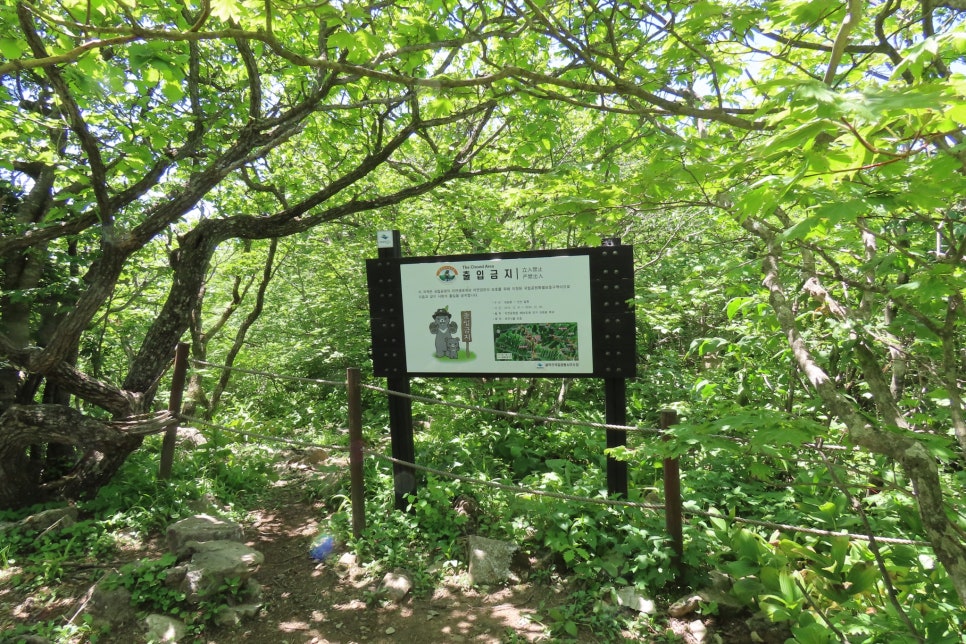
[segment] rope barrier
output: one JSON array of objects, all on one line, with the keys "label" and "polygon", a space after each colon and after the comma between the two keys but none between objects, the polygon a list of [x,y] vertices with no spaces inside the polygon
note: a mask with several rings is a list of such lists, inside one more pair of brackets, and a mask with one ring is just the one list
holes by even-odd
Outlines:
[{"label": "rope barrier", "polygon": [[[478,486],[485,487],[522,495],[543,497],[579,503],[634,508],[651,511],[665,511],[664,504],[652,504],[614,499],[592,498],[531,488],[475,478],[394,458],[365,447],[362,453],[380,460],[405,466],[414,470]],[[923,541],[836,531],[751,519],[684,507],[681,512],[688,515],[721,520],[786,532],[793,532],[824,537],[846,537],[851,540],[868,541],[872,539],[885,544],[931,547],[930,543]],[[185,416],[184,420],[203,425],[212,429],[286,444],[303,448],[317,448],[332,451],[350,451],[348,446],[324,445],[225,427],[195,418]]]},{"label": "rope barrier", "polygon": [[[434,398],[395,391],[384,387],[362,383],[362,388],[392,396],[432,405],[444,406],[483,414],[536,422],[571,426],[586,427],[631,433],[643,433],[655,435],[663,435],[662,429],[610,424],[590,421],[556,418],[503,410],[452,402]],[[346,382],[284,375],[232,366],[220,365],[192,358],[192,363],[213,368],[228,370],[275,379],[311,384],[319,384],[332,386],[345,387]],[[851,451],[856,448],[831,444],[822,444],[824,450]],[[747,440],[738,437],[722,435],[711,435],[711,437],[746,444]],[[818,444],[806,443],[802,446],[818,450]]]},{"label": "rope barrier", "polygon": [[[320,445],[303,441],[242,430],[236,429],[214,424],[203,420],[186,416],[182,416],[183,420],[201,425],[217,431],[221,431],[253,438],[279,442],[298,447],[309,448],[316,448],[334,451],[349,451],[349,446],[331,445]],[[343,428],[340,428],[335,431],[348,431]]]},{"label": "rope barrier", "polygon": [[611,506],[632,507],[648,510],[659,511],[664,511],[664,504],[650,504],[614,499],[597,499],[541,490],[491,481],[487,481],[425,466],[394,458],[369,449],[364,449],[362,453],[370,455],[380,460],[402,465],[414,470],[426,472],[434,475],[501,490],[523,495],[540,496],[562,500]]},{"label": "rope barrier", "polygon": [[[632,433],[646,433],[654,435],[662,435],[662,429],[612,424],[591,421],[556,418],[452,402],[430,397],[395,391],[384,387],[362,383],[360,387],[379,393],[432,405],[445,406],[457,409],[485,414],[535,422],[584,427]],[[310,384],[318,384],[345,387],[346,382],[283,375],[231,366],[221,365],[194,359],[192,363],[200,365],[270,378]],[[712,435],[712,437],[741,443],[746,442],[737,437],[721,435]],[[832,450],[848,450],[853,449],[843,446],[825,444],[822,448]],[[804,444],[808,447],[818,447],[813,444]]]},{"label": "rope barrier", "polygon": [[[666,511],[664,504],[651,504],[613,499],[597,499],[541,490],[479,479],[441,470],[394,458],[367,448],[362,452],[378,459],[442,477],[522,495],[539,496],[574,502],[620,507],[630,507],[653,511]],[[397,396],[428,404],[447,406],[458,409],[517,419],[619,431],[664,434],[660,429],[638,427],[546,417],[524,413],[493,409],[399,392],[373,385],[361,384],[362,388],[392,396]],[[692,516],[726,521],[781,531],[824,537],[846,537],[851,540],[866,541],[874,540],[886,544],[931,547],[930,542],[820,529],[726,515],[683,506],[682,513]],[[254,438],[279,442],[298,447],[326,449],[332,451],[350,451],[348,446],[324,445],[220,426],[200,419],[185,416],[185,420],[219,430]],[[344,387],[346,382],[289,376],[254,370],[215,364],[199,360],[191,360],[194,364],[235,371],[264,377],[305,383]],[[806,444],[802,446],[818,450],[853,450],[845,446]],[[714,436],[720,438],[738,441],[736,437]],[[337,431],[348,432],[344,427]]]},{"label": "rope barrier", "polygon": [[866,541],[875,540],[881,543],[887,543],[895,545],[906,545],[924,547],[931,547],[931,543],[925,541],[888,537],[858,533],[850,533],[846,531],[832,531],[793,525],[722,515],[722,514],[685,507],[682,511],[686,514],[713,519],[718,519],[780,531],[791,532],[827,537],[846,537],[851,540]]},{"label": "rope barrier", "polygon": [[[418,402],[435,405],[444,406],[491,415],[507,417],[538,422],[587,427],[630,432],[637,432],[659,434],[660,430],[656,428],[641,428],[637,427],[558,418],[553,418],[517,412],[501,410],[446,401],[439,399],[400,392],[374,385],[361,384],[361,387],[372,391]],[[251,375],[256,375],[276,379],[312,384],[320,384],[345,387],[346,383],[342,381],[332,381],[292,376],[287,376],[260,371],[214,364],[209,362],[198,360],[192,360],[196,364],[203,365],[208,367],[237,371]]]},{"label": "rope barrier", "polygon": [[277,380],[284,380],[312,384],[325,384],[323,385],[346,387],[345,381],[333,381],[277,374],[231,366],[214,364],[209,362],[196,359],[192,359],[191,362],[197,365],[231,371],[236,371],[243,373],[265,377]]},{"label": "rope barrier", "polygon": [[453,402],[422,396],[397,392],[375,385],[361,384],[362,388],[424,403],[450,407],[463,410],[479,412],[488,415],[492,415],[524,420],[546,423],[630,432],[661,434],[661,430],[654,428],[648,428],[600,423],[593,421],[588,421],[553,418],[530,414],[489,408]]},{"label": "rope barrier", "polygon": [[[520,486],[507,485],[493,481],[485,481],[412,463],[384,455],[365,448],[363,452],[378,459],[406,466],[412,469],[473,484],[526,495],[543,496],[557,499],[582,503],[627,507],[658,511],[665,511],[664,504],[650,504],[612,499],[601,499],[537,490]],[[749,519],[685,507],[681,510],[686,514],[767,528],[774,530],[807,534],[826,537],[847,537],[852,540],[868,541],[874,539],[879,542],[897,545],[930,546],[928,542],[863,534],[826,530],[759,520]]]}]

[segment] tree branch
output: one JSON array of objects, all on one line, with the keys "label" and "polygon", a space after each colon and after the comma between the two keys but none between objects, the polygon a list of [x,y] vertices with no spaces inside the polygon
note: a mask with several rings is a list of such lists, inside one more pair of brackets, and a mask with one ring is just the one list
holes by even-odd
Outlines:
[{"label": "tree branch", "polygon": [[[102,227],[103,241],[109,244],[113,242],[113,212],[107,188],[106,170],[97,141],[89,131],[81,110],[73,96],[68,85],[55,65],[45,67],[46,74],[65,108],[72,128],[78,138],[90,165],[90,184],[94,192],[98,207],[98,216]],[[40,58],[47,57],[46,49],[33,24],[32,16],[23,4],[18,4],[17,13],[20,25],[35,57]]]},{"label": "tree branch", "polygon": [[843,19],[835,38],[829,58],[829,63],[823,81],[827,85],[831,86],[835,76],[837,68],[846,50],[848,43],[848,37],[861,20],[863,8],[863,0],[848,0],[848,7],[846,15]]},{"label": "tree branch", "polygon": [[142,412],[142,396],[118,388],[90,376],[71,365],[62,361],[42,371],[37,367],[36,362],[42,351],[39,347],[20,348],[5,334],[0,334],[0,356],[29,372],[42,374],[46,379],[84,401],[107,410],[115,417],[123,417]]},{"label": "tree branch", "polygon": [[[780,274],[781,243],[773,232],[756,218],[748,217],[741,224],[766,244],[767,252],[763,262],[764,281],[772,308],[798,365],[827,408],[846,426],[850,440],[871,452],[883,455],[899,463],[912,482],[924,528],[937,556],[946,568],[961,602],[966,603],[966,548],[956,528],[946,515],[941,483],[935,459],[922,443],[901,430],[883,430],[873,425],[836,387],[835,383],[815,360],[798,326],[797,319],[787,298]],[[891,410],[887,404],[878,408],[886,412],[884,425],[900,428],[909,426],[897,410]],[[867,377],[876,366],[860,341],[858,355]],[[875,396],[880,387],[874,382],[870,382]]]}]

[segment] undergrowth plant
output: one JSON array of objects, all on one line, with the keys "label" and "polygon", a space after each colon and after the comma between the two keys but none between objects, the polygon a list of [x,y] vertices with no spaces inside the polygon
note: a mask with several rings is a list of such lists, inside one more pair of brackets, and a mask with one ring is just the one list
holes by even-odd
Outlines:
[{"label": "undergrowth plant", "polygon": [[156,559],[145,559],[127,564],[116,573],[110,576],[106,582],[108,588],[122,587],[130,592],[132,605],[140,612],[164,614],[182,620],[191,634],[198,635],[202,633],[229,607],[235,605],[244,599],[244,589],[239,577],[229,577],[199,602],[189,602],[184,591],[166,585],[165,580],[171,567],[178,563],[175,555],[168,553]]},{"label": "undergrowth plant", "polygon": [[117,575],[109,578],[108,588],[122,587],[130,591],[132,604],[140,610],[165,614],[180,618],[188,612],[185,607],[186,593],[177,589],[168,587],[165,583],[168,569],[177,563],[176,555],[168,553],[157,559],[145,559],[123,565]]},{"label": "undergrowth plant", "polygon": [[[800,536],[793,539],[774,534],[768,539],[754,531],[721,519],[710,519],[710,532],[723,547],[713,563],[717,569],[725,572],[732,578],[731,596],[750,609],[763,614],[774,622],[788,624],[796,642],[822,644],[833,641],[866,642],[960,642],[962,637],[955,611],[950,610],[955,604],[955,594],[946,575],[922,549],[909,545],[884,544],[876,556],[869,543],[846,536]],[[929,610],[925,598],[931,596],[930,605],[947,607],[939,611]]]},{"label": "undergrowth plant", "polygon": [[[902,539],[918,534],[920,521],[901,475],[874,458],[829,450],[820,453],[806,443],[809,423],[778,415],[735,414],[700,423],[687,416],[662,439],[645,434],[635,435],[621,454],[630,469],[630,500],[660,505],[664,457],[679,458],[685,514],[684,575],[674,570],[662,511],[594,502],[606,499],[602,432],[581,427],[498,420],[481,421],[465,411],[446,409],[427,419],[418,436],[419,463],[462,475],[462,481],[420,472],[406,511],[394,510],[392,466],[377,458],[365,459],[368,529],[359,539],[352,538],[344,489],[305,489],[305,494],[334,508],[330,528],[374,570],[404,568],[413,573],[415,595],[428,595],[446,572],[464,570],[467,534],[514,541],[537,565],[530,582],[552,586],[554,599],[537,608],[538,618],[556,641],[578,641],[592,633],[600,642],[619,641],[625,632],[660,633],[654,620],[617,607],[615,590],[625,586],[667,603],[704,586],[715,571],[730,582],[727,592],[743,616],[760,615],[783,627],[799,642],[959,642],[957,597],[944,570],[926,547],[887,540],[876,545],[847,533]],[[278,477],[277,461],[284,452],[266,441],[240,440],[224,431],[191,452],[178,453],[172,478],[160,482],[155,475],[160,440],[152,438],[96,498],[79,504],[80,521],[56,537],[8,531],[0,544],[0,561],[19,570],[7,583],[37,589],[59,583],[75,563],[117,555],[125,539],[143,538],[211,503],[240,519]],[[187,606],[179,592],[165,588],[160,578],[168,561],[137,563],[122,568],[118,583],[130,589],[138,607],[183,616],[198,633],[239,590],[229,584],[201,606]],[[741,519],[810,527],[825,535],[744,524]],[[736,609],[705,602],[698,611],[726,618]],[[67,627],[62,621],[32,626],[31,634],[48,634]],[[482,485],[491,480],[533,491],[526,494]],[[370,443],[382,441],[378,427],[369,427]],[[782,430],[754,431],[756,421]],[[69,625],[73,632],[90,627],[79,620]],[[458,500],[469,500],[472,512],[460,511]],[[238,427],[255,427],[251,418],[241,420]],[[588,405],[585,416],[596,421],[599,417]],[[320,436],[320,443],[344,438]]]},{"label": "undergrowth plant", "polygon": [[[704,603],[701,612],[732,614],[739,605],[746,616],[759,615],[788,630],[799,642],[959,641],[955,591],[928,548],[895,541],[917,534],[921,526],[902,479],[875,459],[829,448],[820,453],[806,444],[814,423],[780,414],[739,414],[705,423],[684,423],[668,432],[666,440],[636,436],[624,452],[631,474],[631,500],[660,502],[663,458],[671,455],[680,459],[685,507],[684,574],[674,571],[662,512],[592,503],[605,497],[601,440],[586,430],[556,427],[538,432],[498,422],[477,422],[471,431],[468,418],[454,412],[451,425],[434,420],[418,439],[427,447],[424,464],[465,475],[461,482],[430,475],[421,478],[407,513],[391,510],[392,475],[385,464],[367,461],[367,474],[383,492],[371,500],[377,506],[361,549],[386,568],[417,557],[424,565],[460,558],[463,534],[470,526],[477,534],[514,541],[534,559],[550,562],[552,573],[539,572],[531,579],[542,584],[566,578],[567,607],[553,606],[540,611],[541,622],[558,638],[566,639],[589,630],[605,632],[604,621],[634,631],[641,618],[614,608],[611,590],[629,584],[645,595],[672,601],[690,589],[700,589],[715,571],[730,582],[728,606]],[[471,526],[452,507],[458,497],[473,497],[480,512]],[[488,489],[474,479],[494,479],[533,490],[533,494]],[[876,550],[860,535],[872,533],[886,540]],[[586,498],[592,502],[540,496],[540,492]],[[742,522],[746,517],[775,527],[753,527]],[[754,431],[755,422],[774,425],[766,431]],[[813,535],[806,530],[825,531],[829,536]],[[778,526],[803,526],[804,532]]]},{"label": "undergrowth plant", "polygon": [[[192,450],[179,450],[170,479],[158,480],[157,473],[161,437],[148,437],[146,448],[131,455],[120,473],[92,499],[75,504],[80,518],[74,523],[41,532],[12,528],[0,533],[0,562],[9,573],[4,583],[20,592],[29,592],[39,604],[55,601],[59,583],[74,576],[78,566],[92,566],[124,558],[124,551],[156,535],[173,522],[216,504],[220,514],[239,521],[276,478],[276,452],[261,445],[232,443],[223,438]],[[184,594],[163,584],[164,571],[175,562],[172,554],[156,559],[124,564],[111,583],[130,589],[134,606],[143,611],[159,611],[186,619],[194,632],[201,632],[218,612],[237,597],[240,589],[229,581],[201,604],[190,606],[184,603]],[[11,624],[9,631],[13,637],[43,636],[51,641],[98,641],[100,630],[81,616],[67,621],[54,619],[33,624]],[[0,514],[0,521],[14,521],[58,505],[48,504]]]},{"label": "undergrowth plant", "polygon": [[115,537],[101,521],[85,519],[58,529],[42,531],[15,529],[5,531],[0,539],[0,555],[6,568],[15,566],[21,571],[9,580],[12,585],[38,589],[59,583],[65,576],[69,576],[72,568],[79,561],[95,561],[100,558],[107,558],[116,554],[118,545]]}]

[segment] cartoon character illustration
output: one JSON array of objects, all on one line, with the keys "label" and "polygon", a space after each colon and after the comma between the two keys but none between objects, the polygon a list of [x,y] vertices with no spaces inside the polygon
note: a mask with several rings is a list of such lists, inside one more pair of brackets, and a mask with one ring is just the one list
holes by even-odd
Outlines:
[{"label": "cartoon character illustration", "polygon": [[459,359],[460,338],[448,338],[446,341],[446,346],[447,348],[446,353],[447,357],[454,359]]},{"label": "cartoon character illustration", "polygon": [[429,330],[436,336],[435,340],[436,356],[441,357],[458,358],[459,339],[451,337],[453,333],[456,333],[458,326],[456,322],[452,320],[452,316],[446,309],[440,308],[433,315],[433,321],[429,326]]}]

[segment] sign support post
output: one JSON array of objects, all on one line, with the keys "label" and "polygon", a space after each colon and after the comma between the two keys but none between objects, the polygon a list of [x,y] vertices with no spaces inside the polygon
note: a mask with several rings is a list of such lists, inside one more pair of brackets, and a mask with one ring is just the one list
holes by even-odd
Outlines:
[{"label": "sign support post", "polygon": [[[412,413],[412,399],[408,397],[411,393],[410,378],[406,375],[388,375],[387,380],[387,389],[402,395],[389,394],[388,401],[390,424],[390,437],[392,458],[410,463],[415,463],[415,455]],[[410,465],[393,462],[395,509],[404,510],[409,506],[407,496],[414,493],[416,489],[415,471]],[[378,246],[378,258],[383,259],[392,259],[402,257],[399,230],[379,231]],[[403,318],[399,310],[399,320]],[[390,238],[383,238],[388,233]]]},{"label": "sign support post", "polygon": [[[605,422],[609,425],[626,425],[626,378],[604,378],[605,398]],[[608,454],[606,462],[608,490],[609,495],[627,497],[628,487],[628,471],[626,461],[618,460]],[[622,430],[606,429],[606,445],[608,449],[626,446],[626,432]]]},{"label": "sign support post", "polygon": [[[605,424],[625,426],[627,417],[626,410],[627,406],[626,401],[627,394],[626,377],[611,377],[604,378],[605,400]],[[620,496],[626,498],[628,490],[628,470],[626,461],[618,460],[608,454],[606,462],[608,493],[611,497]],[[606,445],[607,449],[627,446],[627,431],[606,429]],[[620,245],[620,238],[609,238],[602,241],[603,246],[612,247]]]},{"label": "sign support post", "polygon": [[[416,490],[410,378],[425,376],[450,377],[593,377],[605,380],[607,425],[627,425],[627,379],[636,373],[633,248],[621,245],[619,238],[605,239],[599,247],[427,257],[401,257],[399,231],[378,231],[379,258],[366,260],[372,337],[373,374],[388,378],[392,457],[405,463],[394,463],[394,485],[397,509],[407,509],[407,496]],[[626,462],[607,456],[608,494],[626,496],[628,487]],[[608,428],[605,442],[610,450],[627,444],[626,431]]]}]

